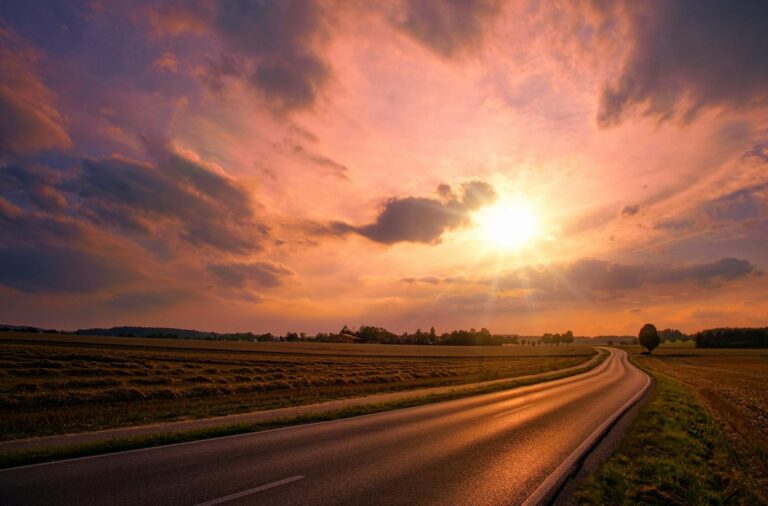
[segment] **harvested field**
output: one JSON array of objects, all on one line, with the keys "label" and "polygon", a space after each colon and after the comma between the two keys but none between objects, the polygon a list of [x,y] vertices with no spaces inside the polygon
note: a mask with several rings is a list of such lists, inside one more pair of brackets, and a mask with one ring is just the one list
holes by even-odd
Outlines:
[{"label": "harvested field", "polygon": [[655,378],[655,386],[618,448],[601,466],[582,481],[574,495],[575,501],[566,504],[594,505],[665,504],[679,505],[690,504],[730,504],[749,505],[766,504],[765,487],[741,448],[736,448],[723,430],[690,387],[646,365],[646,360],[638,360]]},{"label": "harvested field", "polygon": [[226,351],[270,353],[281,353],[335,355],[404,356],[429,357],[522,356],[581,356],[594,353],[590,346],[529,346],[525,345],[505,346],[429,346],[386,344],[352,344],[297,342],[250,342],[180,339],[139,338],[103,336],[86,336],[66,334],[10,333],[0,333],[0,343],[6,342],[60,344],[83,346],[94,345],[101,348],[106,346],[119,347],[136,347]]},{"label": "harvested field", "polygon": [[[97,338],[87,337],[88,342],[81,344],[57,340],[9,339],[0,341],[0,439],[7,439],[220,415],[301,404],[374,393],[509,378],[570,367],[586,361],[595,351],[589,348],[535,347],[542,355],[529,355],[529,347],[496,347],[505,354],[465,356],[414,356],[418,351],[436,347],[400,346],[395,356],[351,355],[351,351],[377,345],[327,345],[346,354],[296,352],[292,344],[273,344],[268,352],[258,350],[197,349],[185,346],[191,342],[108,337],[107,344],[100,344]],[[160,341],[163,346],[150,347],[146,342],[128,345],[136,341]],[[229,345],[251,343],[230,343],[192,342],[196,344]],[[292,352],[280,353],[281,345],[290,348]],[[175,349],[170,344],[186,345]]]},{"label": "harvested field", "polygon": [[676,355],[641,357],[641,362],[652,369],[690,386],[714,418],[720,421],[732,441],[754,470],[754,475],[764,488],[768,489],[768,350],[703,349],[694,355]]}]

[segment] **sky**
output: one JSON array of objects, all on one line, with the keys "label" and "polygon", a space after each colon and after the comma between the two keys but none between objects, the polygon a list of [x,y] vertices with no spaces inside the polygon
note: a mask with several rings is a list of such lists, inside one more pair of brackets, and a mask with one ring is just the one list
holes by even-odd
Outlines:
[{"label": "sky", "polygon": [[768,46],[768,3],[707,0],[622,2],[408,0],[380,2],[287,0],[115,1],[33,1],[0,4],[0,322],[67,329],[119,325],[168,326],[218,331],[325,332],[366,323],[394,331],[488,327],[494,333],[538,334],[571,330],[578,335],[635,334],[645,322],[691,332],[715,326],[768,326]]}]

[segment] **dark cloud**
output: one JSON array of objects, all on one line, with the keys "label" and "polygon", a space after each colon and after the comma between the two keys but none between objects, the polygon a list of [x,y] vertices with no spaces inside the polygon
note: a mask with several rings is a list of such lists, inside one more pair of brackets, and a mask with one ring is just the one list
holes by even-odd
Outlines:
[{"label": "dark cloud", "polygon": [[64,127],[65,120],[55,107],[55,94],[42,81],[35,71],[35,54],[28,47],[24,47],[10,31],[0,26],[0,155],[20,155],[42,150],[63,149],[70,147],[72,143]]},{"label": "dark cloud", "polygon": [[441,279],[435,276],[426,276],[418,278],[412,277],[403,278],[401,281],[405,283],[413,284],[418,283],[435,284],[439,284],[441,281]]},{"label": "dark cloud", "polygon": [[569,264],[550,266],[543,268],[530,267],[513,272],[489,282],[499,290],[517,289],[526,289],[545,292],[565,292],[587,296],[594,292],[605,292],[631,290],[648,285],[662,285],[689,282],[694,282],[704,285],[717,281],[728,281],[743,277],[755,272],[755,267],[747,260],[731,258],[725,258],[709,263],[682,265],[658,264],[622,264],[593,259],[582,259]]},{"label": "dark cloud", "polygon": [[692,228],[694,224],[690,219],[684,218],[671,218],[659,222],[654,225],[654,229],[658,229],[676,231],[686,230]]},{"label": "dark cloud", "polygon": [[[768,101],[768,32],[765,28],[765,21],[768,17],[768,3],[759,1],[701,0],[685,0],[669,1],[658,0],[647,2],[624,2],[631,26],[631,52],[619,75],[603,87],[597,119],[600,126],[606,127],[620,123],[626,111],[635,106],[644,106],[644,113],[663,120],[672,118],[691,119],[704,107],[713,106],[743,107]],[[598,4],[612,10],[612,3]]]},{"label": "dark cloud", "polygon": [[65,210],[68,206],[66,198],[55,186],[60,182],[55,173],[48,172],[34,166],[27,167],[13,164],[0,168],[0,193],[12,194],[20,189],[30,204],[44,211],[56,212]]},{"label": "dark cloud", "polygon": [[80,198],[82,214],[94,222],[135,233],[139,232],[150,235],[176,229],[176,235],[188,243],[209,246],[222,250],[242,252],[258,248],[260,236],[265,232],[253,219],[247,191],[228,178],[213,172],[194,161],[170,152],[153,166],[116,157],[83,161],[79,176],[69,184],[68,190]]},{"label": "dark cloud", "polygon": [[761,216],[768,213],[768,183],[740,189],[711,201],[704,205],[704,211],[708,217],[714,220],[744,220]]},{"label": "dark cloud", "polygon": [[393,23],[414,39],[442,57],[451,58],[480,45],[488,23],[500,11],[500,2],[492,0],[407,0],[403,6],[403,12],[397,13]]},{"label": "dark cloud", "polygon": [[[4,167],[0,174],[0,193],[26,200],[29,209],[89,222],[122,233],[167,241],[173,237],[192,246],[206,246],[227,252],[244,253],[260,249],[262,241],[268,234],[268,228],[255,218],[249,191],[237,182],[204,163],[161,143],[148,147],[154,158],[154,163],[140,162],[117,156],[83,160],[75,173],[63,178],[57,171],[18,166]],[[44,227],[62,220],[41,219],[37,226]]]},{"label": "dark cloud", "polygon": [[395,198],[388,200],[374,222],[363,226],[355,226],[336,222],[330,226],[333,231],[340,234],[353,232],[380,243],[387,244],[406,242],[437,243],[445,232],[465,226],[469,220],[471,212],[491,203],[496,199],[496,194],[492,186],[482,181],[472,181],[461,186],[460,194],[456,195],[452,190],[443,185],[438,188],[438,192],[441,197],[437,199],[418,197]]},{"label": "dark cloud", "polygon": [[118,262],[111,258],[88,252],[74,249],[47,245],[35,245],[23,247],[2,245],[0,249],[0,284],[26,292],[50,292],[54,293],[87,292],[110,287],[135,279],[138,275],[124,263]]},{"label": "dark cloud", "polygon": [[648,276],[649,282],[654,283],[673,283],[679,281],[693,280],[704,283],[719,279],[724,280],[731,280],[746,276],[756,271],[755,268],[748,260],[732,258],[724,258],[713,263],[699,264],[662,269]]},{"label": "dark cloud", "polygon": [[314,105],[318,95],[330,79],[331,69],[318,50],[327,36],[324,15],[320,3],[309,0],[286,0],[277,2],[242,0],[229,0],[216,3],[214,27],[230,51],[250,62],[253,68],[246,80],[259,89],[275,109],[285,111],[308,108]]},{"label": "dark cloud", "polygon": [[[567,304],[613,302],[625,296],[636,305],[638,295],[644,293],[653,298],[665,288],[678,292],[684,283],[693,283],[702,288],[707,288],[750,275],[757,276],[761,274],[749,261],[732,258],[724,258],[715,262],[695,264],[621,264],[593,259],[582,259],[571,263],[524,267],[490,279],[461,280],[465,285],[474,285],[466,291],[444,293],[445,287],[435,297],[430,305],[435,308],[470,311],[482,310],[485,315],[489,312],[502,313],[524,313],[561,309]],[[435,277],[409,278],[403,281],[415,283],[422,281],[434,285],[445,282],[443,278]],[[629,312],[638,313],[643,310],[635,307]]]},{"label": "dark cloud", "polygon": [[292,276],[294,272],[282,265],[268,262],[250,262],[248,263],[223,263],[209,264],[208,269],[217,279],[221,283],[226,286],[233,287],[257,286],[264,288],[270,288],[282,285],[286,279]]},{"label": "dark cloud", "polygon": [[637,205],[627,205],[622,208],[621,213],[622,216],[627,217],[636,215],[639,211],[641,206]]},{"label": "dark cloud", "polygon": [[209,30],[214,15],[212,1],[168,0],[162,3],[158,3],[146,11],[151,24],[157,32],[164,32],[177,35],[186,32],[198,34],[202,34]]},{"label": "dark cloud", "polygon": [[348,167],[328,157],[313,152],[309,150],[302,145],[297,143],[289,143],[288,147],[289,151],[298,157],[322,168],[328,174],[347,180]]},{"label": "dark cloud", "polygon": [[221,92],[224,88],[224,81],[228,78],[241,78],[245,75],[245,70],[239,61],[226,55],[221,55],[218,61],[210,59],[209,58],[199,74],[200,78],[209,89],[215,92]]},{"label": "dark cloud", "polygon": [[764,162],[768,162],[768,140],[765,140],[756,144],[749,150],[744,154],[744,158],[753,158],[764,161]]},{"label": "dark cloud", "polygon": [[225,78],[241,79],[260,92],[274,111],[285,112],[311,108],[331,78],[332,71],[322,53],[329,36],[324,3],[313,0],[216,0],[208,2],[194,2],[170,0],[148,10],[149,21],[158,31],[176,35],[186,32],[201,34],[214,32],[223,43],[225,52],[218,61],[209,59],[199,77],[212,91],[221,92]]},{"label": "dark cloud", "polygon": [[401,281],[405,283],[412,284],[422,283],[435,285],[438,284],[463,284],[468,282],[465,278],[461,277],[448,277],[426,276],[421,277],[412,277],[402,278]]}]

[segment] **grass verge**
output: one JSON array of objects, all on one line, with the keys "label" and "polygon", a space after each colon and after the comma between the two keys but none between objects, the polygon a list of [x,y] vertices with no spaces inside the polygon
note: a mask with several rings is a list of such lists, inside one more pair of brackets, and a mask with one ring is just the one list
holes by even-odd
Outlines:
[{"label": "grass verge", "polygon": [[588,476],[574,496],[578,504],[622,505],[637,504],[766,504],[766,497],[738,454],[729,443],[727,436],[687,386],[646,366],[640,361],[633,358],[633,362],[655,378],[655,387],[618,449],[597,471]]},{"label": "grass verge", "polygon": [[45,462],[124,451],[254,432],[289,426],[340,419],[474,396],[556,380],[586,372],[598,366],[608,354],[601,352],[598,360],[577,370],[552,374],[542,378],[533,378],[509,381],[472,389],[450,391],[419,397],[377,404],[353,405],[342,409],[254,423],[226,425],[198,430],[165,433],[129,438],[119,438],[103,442],[79,445],[60,446],[29,450],[18,450],[0,453],[0,469],[8,468]]}]

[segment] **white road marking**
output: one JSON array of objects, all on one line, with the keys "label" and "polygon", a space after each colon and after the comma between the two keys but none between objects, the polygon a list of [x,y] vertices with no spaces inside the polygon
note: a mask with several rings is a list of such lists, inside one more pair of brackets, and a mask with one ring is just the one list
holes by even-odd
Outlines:
[{"label": "white road marking", "polygon": [[225,496],[205,502],[197,504],[196,506],[212,506],[250,495],[262,491],[283,485],[303,479],[305,477],[300,475],[297,475],[249,489],[236,493]]},{"label": "white road marking", "polygon": [[494,418],[503,416],[511,414],[533,406],[532,404],[528,404],[511,410],[494,415]]}]

